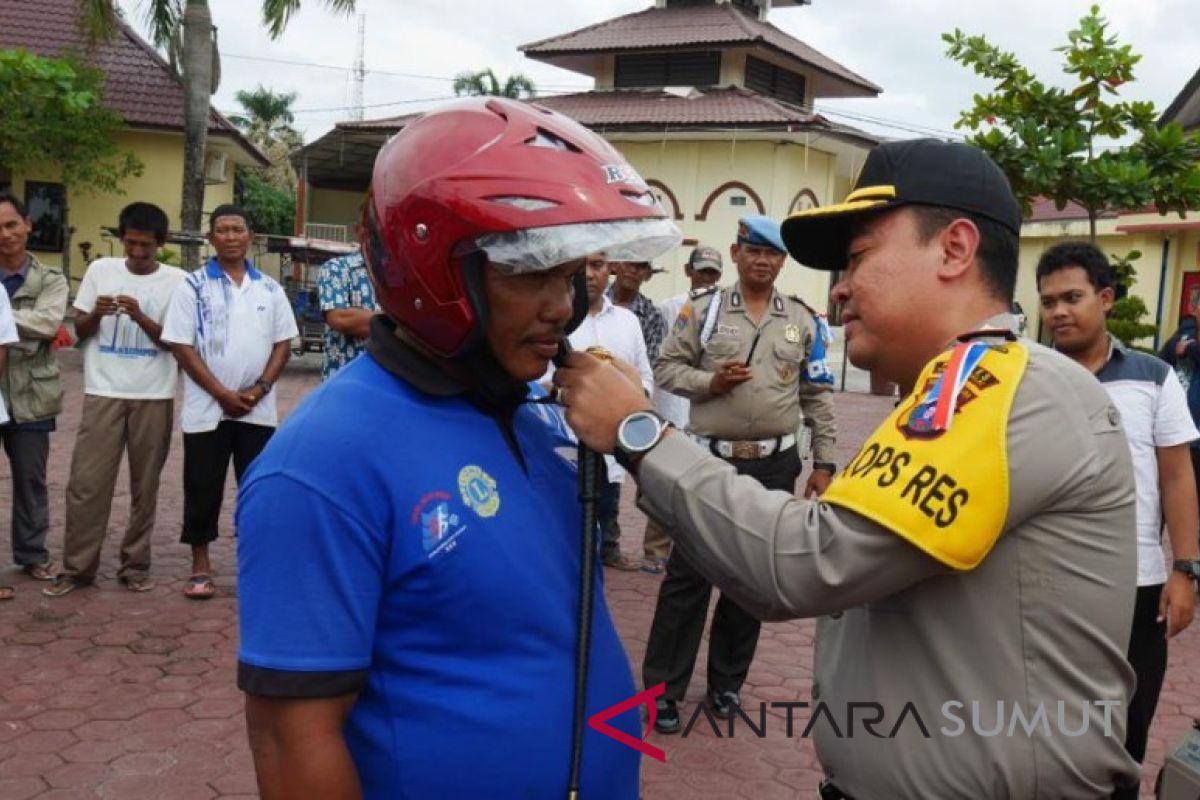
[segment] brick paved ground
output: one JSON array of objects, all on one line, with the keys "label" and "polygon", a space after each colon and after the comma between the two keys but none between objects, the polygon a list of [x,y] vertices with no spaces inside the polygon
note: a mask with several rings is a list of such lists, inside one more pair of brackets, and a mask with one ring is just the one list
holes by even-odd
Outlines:
[{"label": "brick paved ground", "polygon": [[[115,546],[106,548],[99,585],[53,601],[42,596],[38,585],[11,571],[4,574],[18,589],[18,599],[0,607],[0,800],[89,798],[178,800],[255,797],[255,786],[235,682],[236,584],[232,539],[222,538],[213,550],[220,596],[204,604],[186,600],[180,593],[188,569],[187,550],[176,542],[181,508],[181,446],[177,435],[164,475],[155,540],[155,574],[160,587],[144,596],[127,593],[115,581]],[[650,736],[668,755],[665,765],[648,759],[642,768],[646,800],[704,797],[786,798],[809,797],[819,775],[809,741],[782,737],[782,717],[776,717],[766,740],[717,738],[702,724],[687,738]],[[811,683],[812,622],[767,625],[744,695],[748,702],[807,699]],[[1164,750],[1200,712],[1200,637],[1198,625],[1176,642],[1150,748],[1148,775],[1155,774]],[[610,573],[607,595],[634,665],[640,665],[659,580],[645,573]],[[77,352],[64,351],[68,406],[53,437],[49,471],[52,512],[51,550],[59,554],[63,520],[62,500],[80,405],[81,378]],[[847,457],[886,410],[886,401],[861,395],[839,397],[843,458]],[[312,358],[291,367],[277,388],[284,412],[320,380]],[[621,514],[631,551],[638,545],[643,521],[627,498]],[[122,531],[128,512],[128,496],[123,469],[109,530]],[[0,460],[0,528],[6,529],[10,496],[6,461]],[[694,680],[689,700],[699,700],[703,690],[703,675]],[[9,563],[10,546],[3,536],[0,564]],[[225,531],[234,488],[229,486]]]}]

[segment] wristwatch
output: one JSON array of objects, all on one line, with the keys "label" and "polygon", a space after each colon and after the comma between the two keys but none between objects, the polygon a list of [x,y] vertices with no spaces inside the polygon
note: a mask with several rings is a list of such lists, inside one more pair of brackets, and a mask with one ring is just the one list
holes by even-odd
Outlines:
[{"label": "wristwatch", "polygon": [[1195,581],[1200,581],[1200,560],[1174,560],[1172,567],[1173,571],[1181,572],[1189,576]]},{"label": "wristwatch", "polygon": [[254,386],[255,386],[263,390],[263,396],[265,396],[271,392],[272,388],[272,384],[264,379],[261,378],[255,381]]},{"label": "wristwatch", "polygon": [[815,470],[820,470],[827,471],[830,475],[834,475],[836,473],[837,467],[836,463],[828,462],[818,462],[814,461],[812,467]]},{"label": "wristwatch", "polygon": [[671,423],[653,411],[646,410],[635,412],[625,417],[618,426],[617,439],[614,455],[617,462],[627,470],[632,469],[634,463],[657,445],[665,434],[668,428],[672,427]]}]

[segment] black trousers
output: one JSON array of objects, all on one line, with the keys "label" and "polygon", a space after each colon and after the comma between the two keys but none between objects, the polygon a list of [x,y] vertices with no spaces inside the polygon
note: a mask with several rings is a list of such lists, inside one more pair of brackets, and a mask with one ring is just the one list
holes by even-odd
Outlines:
[{"label": "black trousers", "polygon": [[223,419],[215,430],[201,433],[184,433],[184,516],[181,542],[193,546],[204,545],[218,538],[218,526],[229,463],[232,458],[236,480],[240,483],[245,470],[264,448],[276,429],[271,427]]},{"label": "black trousers", "polygon": [[[1137,762],[1142,763],[1146,752],[1148,736],[1166,671],[1168,654],[1165,622],[1157,622],[1158,606],[1163,584],[1138,587],[1133,622],[1127,659],[1135,671],[1137,684],[1129,705],[1125,745],[1126,750]],[[1116,800],[1137,800],[1139,785],[1117,790],[1111,796]]]},{"label": "black trousers", "polygon": [[34,431],[14,429],[13,425],[2,425],[0,429],[0,437],[10,465],[12,485],[12,505],[10,523],[11,544],[14,563],[23,566],[46,564],[50,559],[45,543],[49,527],[49,512],[46,473],[49,448],[50,431]]},{"label": "black trousers", "polygon": [[[644,685],[649,687],[665,682],[665,698],[683,700],[694,669],[713,586],[676,547],[667,562],[666,573],[661,585],[643,664]],[[717,691],[738,691],[745,680],[757,646],[761,623],[722,593],[718,600],[710,632],[707,671],[708,688]],[[802,467],[797,449],[793,447],[767,458],[754,460],[728,459],[740,474],[755,477],[765,488],[793,492]]]},{"label": "black trousers", "polygon": [[597,520],[600,530],[603,556],[614,555],[620,553],[620,546],[619,542],[621,531],[619,520],[619,510],[622,484],[609,482],[606,462],[601,458],[601,487],[597,505]]},{"label": "black trousers", "polygon": [[1198,496],[1200,498],[1200,446],[1194,446],[1189,449]]}]

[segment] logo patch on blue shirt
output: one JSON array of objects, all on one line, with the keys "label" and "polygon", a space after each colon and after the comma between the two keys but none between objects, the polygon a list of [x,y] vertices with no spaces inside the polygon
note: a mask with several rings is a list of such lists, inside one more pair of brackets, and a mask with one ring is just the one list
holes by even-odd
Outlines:
[{"label": "logo patch on blue shirt", "polygon": [[464,503],[481,517],[488,518],[495,516],[500,506],[500,497],[496,489],[496,481],[481,468],[473,464],[462,468],[458,476],[458,484],[461,497]]},{"label": "logo patch on blue shirt", "polygon": [[450,506],[451,494],[443,491],[436,491],[425,495],[413,510],[411,522],[415,524],[419,521],[422,534],[422,545],[427,557],[431,559],[452,550],[456,545],[457,538],[466,530],[466,526],[462,524],[458,515],[452,511]]}]

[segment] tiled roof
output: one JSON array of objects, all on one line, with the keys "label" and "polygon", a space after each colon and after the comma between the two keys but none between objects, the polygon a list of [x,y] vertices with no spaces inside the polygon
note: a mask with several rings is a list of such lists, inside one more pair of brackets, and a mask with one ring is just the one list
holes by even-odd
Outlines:
[{"label": "tiled roof", "polygon": [[601,52],[620,52],[675,48],[698,45],[727,46],[748,46],[761,44],[799,60],[811,67],[855,86],[869,94],[877,94],[882,91],[880,87],[776,27],[738,10],[730,4],[717,4],[711,6],[687,8],[651,8],[614,18],[568,33],[520,46],[520,50],[530,57],[544,59],[556,56]]},{"label": "tiled roof", "polygon": [[[43,57],[60,57],[73,52],[106,75],[105,101],[108,106],[119,113],[130,126],[184,130],[184,93],[182,83],[164,59],[124,21],[120,23],[111,41],[98,44],[90,49],[78,23],[78,0],[1,0],[0,5],[0,48],[10,49],[23,48]],[[266,158],[224,117],[214,109],[210,112],[209,133],[234,138],[261,163],[267,163]]]},{"label": "tiled roof", "polygon": [[421,116],[425,112],[417,112],[398,116],[371,120],[360,120],[344,121],[336,123],[336,128],[342,130],[383,130],[390,133],[398,131],[414,120]]},{"label": "tiled roof", "polygon": [[[833,123],[824,117],[745,89],[725,88],[693,93],[687,96],[659,90],[627,90],[597,91],[536,97],[532,101],[561,113],[588,127],[602,132],[618,130],[672,130],[726,128],[813,130],[842,135],[870,146],[879,143],[877,138],[863,131]],[[421,115],[410,114],[391,118],[337,123],[339,131],[377,131],[396,132]]]},{"label": "tiled roof", "polygon": [[[1069,202],[1061,209],[1057,208],[1054,200],[1048,198],[1040,197],[1033,201],[1031,213],[1027,219],[1028,222],[1048,222],[1078,220],[1086,220],[1088,216],[1087,210],[1076,202]],[[1119,215],[1113,211],[1101,211],[1097,217],[1102,219],[1115,218]]]},{"label": "tiled roof", "polygon": [[[791,126],[796,128],[811,127],[838,128],[823,117],[746,89],[726,88],[693,93],[686,96],[658,90],[631,90],[597,91],[537,98],[536,102],[564,114],[589,127],[602,129],[670,126],[675,128],[724,126],[773,128]],[[862,136],[874,143],[874,139],[863,132]]]},{"label": "tiled roof", "polygon": [[1178,122],[1187,130],[1193,130],[1200,127],[1200,70],[1196,71],[1180,92],[1162,114],[1159,121],[1159,125],[1174,121]]}]

